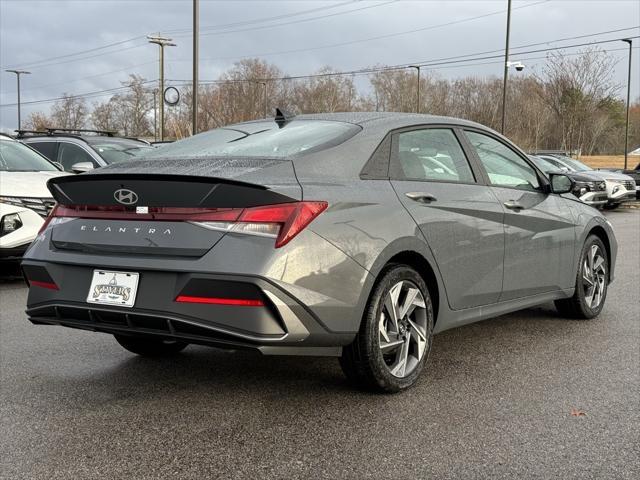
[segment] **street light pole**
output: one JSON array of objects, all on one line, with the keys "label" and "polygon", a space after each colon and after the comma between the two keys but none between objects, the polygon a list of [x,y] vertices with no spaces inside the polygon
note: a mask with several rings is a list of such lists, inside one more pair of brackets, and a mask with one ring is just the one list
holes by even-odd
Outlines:
[{"label": "street light pole", "polygon": [[193,81],[192,90],[192,135],[196,135],[198,132],[198,120],[197,116],[198,112],[198,74],[199,52],[199,4],[199,0],[193,0],[193,76],[192,83]]},{"label": "street light pole", "polygon": [[264,113],[266,119],[268,116],[268,104],[267,87],[267,83],[266,81],[262,81],[260,82],[256,82],[264,87],[263,89],[264,103]]},{"label": "street light pole", "polygon": [[18,130],[22,129],[21,128],[21,103],[20,82],[20,75],[25,74],[31,74],[31,72],[22,70],[12,70],[10,69],[5,72],[16,74],[17,82],[17,106],[18,126]]},{"label": "street light pole", "polygon": [[627,94],[626,109],[625,136],[624,165],[624,169],[627,170],[628,166],[628,145],[629,123],[630,101],[631,72],[632,62],[632,39],[623,39],[622,41],[629,44],[628,67]]},{"label": "street light pole", "polygon": [[164,141],[164,46],[176,46],[176,44],[172,43],[172,39],[158,36],[147,36],[149,43],[157,44],[159,47],[159,85],[160,107],[159,123],[160,141]]},{"label": "street light pole", "polygon": [[417,71],[417,92],[416,109],[416,113],[421,113],[420,102],[420,79],[421,67],[416,65],[411,65],[410,68],[415,68]]},{"label": "street light pole", "polygon": [[508,0],[507,20],[506,35],[506,39],[504,67],[503,89],[502,108],[501,133],[504,134],[505,132],[506,106],[507,94],[508,68],[509,70],[509,51],[510,29],[511,9],[511,5],[512,1]]}]

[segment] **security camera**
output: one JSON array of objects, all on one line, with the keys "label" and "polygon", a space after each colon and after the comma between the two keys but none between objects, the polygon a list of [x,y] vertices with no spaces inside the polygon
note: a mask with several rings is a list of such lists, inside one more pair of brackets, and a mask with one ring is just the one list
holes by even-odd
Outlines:
[{"label": "security camera", "polygon": [[507,62],[507,67],[509,67],[513,66],[516,70],[516,71],[520,72],[524,70],[525,66],[524,64],[518,61],[519,62]]}]

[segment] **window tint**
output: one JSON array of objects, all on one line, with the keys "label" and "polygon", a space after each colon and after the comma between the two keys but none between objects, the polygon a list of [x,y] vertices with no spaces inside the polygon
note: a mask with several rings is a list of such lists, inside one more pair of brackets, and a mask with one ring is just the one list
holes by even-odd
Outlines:
[{"label": "window tint", "polygon": [[46,159],[28,147],[16,141],[0,140],[0,171],[60,171],[55,166]]},{"label": "window tint", "polygon": [[467,136],[476,150],[481,161],[488,174],[490,180],[493,185],[502,186],[527,190],[535,190],[539,188],[539,181],[535,170],[523,159],[519,155],[504,144],[486,135],[475,132],[467,131]]},{"label": "window tint", "polygon": [[52,161],[56,161],[56,142],[52,141],[46,141],[41,142],[29,142],[28,145],[33,148]]},{"label": "window tint", "polygon": [[459,143],[452,130],[446,129],[425,129],[405,132],[398,134],[398,156],[400,165],[405,177],[409,179],[461,182],[475,182],[474,177],[466,157]]},{"label": "window tint", "polygon": [[75,144],[64,142],[60,142],[58,150],[58,160],[63,166],[66,171],[72,171],[72,166],[78,163],[85,162],[91,162],[95,167],[99,167],[88,153],[83,149]]}]

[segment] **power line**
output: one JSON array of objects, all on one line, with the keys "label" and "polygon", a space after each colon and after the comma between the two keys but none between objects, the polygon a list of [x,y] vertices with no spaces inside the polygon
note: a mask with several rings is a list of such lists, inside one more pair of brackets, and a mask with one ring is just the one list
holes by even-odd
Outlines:
[{"label": "power line", "polygon": [[[54,60],[66,58],[97,51],[120,45],[134,41],[146,37],[143,35],[134,37],[98,47],[93,48],[86,50],[54,57],[49,57],[46,59],[29,63],[18,65],[21,67],[29,67],[38,66],[42,63],[48,63]],[[104,54],[110,53],[114,53],[112,52],[108,52]],[[15,68],[15,64],[13,67],[9,68]]]},{"label": "power line", "polygon": [[[266,17],[250,20],[225,24],[206,26],[200,28],[201,31],[208,30],[224,29],[271,21],[314,13],[318,11],[325,11],[331,9],[338,8],[350,4],[355,3],[360,0],[350,0],[338,4],[320,7],[271,17]],[[172,34],[187,33],[191,31],[191,27],[187,28],[168,30],[163,30],[163,32]]]},{"label": "power line", "polygon": [[[349,10],[323,15],[313,17],[306,19],[302,19],[293,21],[255,27],[231,30],[207,32],[201,34],[201,36],[224,35],[234,33],[239,33],[243,32],[261,30],[296,24],[319,20],[321,19],[330,18],[359,11],[376,8],[393,3],[395,3],[400,0],[390,0],[385,2],[373,5],[370,5]],[[188,34],[177,34],[176,37],[187,35]],[[547,2],[552,0],[543,0]]]},{"label": "power line", "polygon": [[[55,57],[51,57],[42,60],[20,65],[21,67],[40,68],[90,59],[105,55],[107,55],[145,46],[146,42],[107,52],[103,52],[91,55],[85,54],[95,52],[116,46],[121,45],[137,40],[146,38],[146,34],[94,48]],[[238,25],[254,23],[261,23],[267,21],[272,21],[274,18],[301,15],[313,12],[335,8],[356,2],[358,0],[354,0],[322,8],[316,8],[289,14],[285,14],[275,17],[269,17],[243,22],[237,22]],[[370,8],[374,8],[391,3],[394,3],[400,0],[391,0],[383,3],[337,13],[332,15],[340,15]],[[324,15],[319,17],[313,17],[303,21],[310,21],[321,18],[325,18]],[[255,28],[257,29],[275,27],[281,24],[269,26]],[[54,60],[67,58],[62,62],[55,62]],[[245,31],[254,30],[252,28],[237,31]],[[207,28],[220,28],[215,25]],[[222,33],[233,33],[236,31],[221,32]],[[217,32],[204,33],[207,34],[213,34]],[[179,34],[175,36],[183,36],[183,34]],[[176,30],[167,30],[169,32]],[[71,58],[79,56],[79,58]]]},{"label": "power line", "polygon": [[[405,69],[412,65],[424,67],[442,67],[446,65],[468,64],[468,62],[501,58],[503,55],[496,55],[480,56],[476,53],[462,56],[468,58],[452,57],[419,62],[411,62],[404,64],[372,68],[365,68],[347,71],[322,73],[259,79],[215,80],[201,81],[201,84],[214,84],[255,82],[256,80],[267,81],[291,80],[352,75],[360,75]],[[561,50],[586,46],[598,45],[621,41],[622,38],[612,39],[546,48],[519,52],[519,55]],[[75,98],[90,98],[95,95],[113,92],[128,88],[128,85],[115,88],[69,96]],[[55,97],[57,98],[44,99],[26,102],[22,102],[23,105],[29,105],[55,102],[66,97]],[[16,102],[11,104],[1,104],[0,107],[8,107],[17,106]],[[171,80],[175,83],[187,83],[191,80]],[[146,84],[155,82],[158,80],[149,80],[141,83]],[[625,37],[633,39],[640,38],[639,36]],[[549,41],[543,43],[553,43],[557,41]],[[525,48],[521,46],[516,48]]]}]

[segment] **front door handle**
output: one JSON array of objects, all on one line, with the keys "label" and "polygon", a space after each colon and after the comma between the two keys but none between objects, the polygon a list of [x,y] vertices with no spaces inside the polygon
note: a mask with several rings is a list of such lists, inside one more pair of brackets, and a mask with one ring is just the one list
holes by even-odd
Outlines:
[{"label": "front door handle", "polygon": [[525,207],[518,202],[513,200],[508,200],[510,201],[504,202],[504,206],[509,209],[518,211],[524,209]]},{"label": "front door handle", "polygon": [[432,202],[437,201],[437,198],[431,194],[422,192],[409,192],[405,193],[406,197],[416,202],[428,204]]}]

